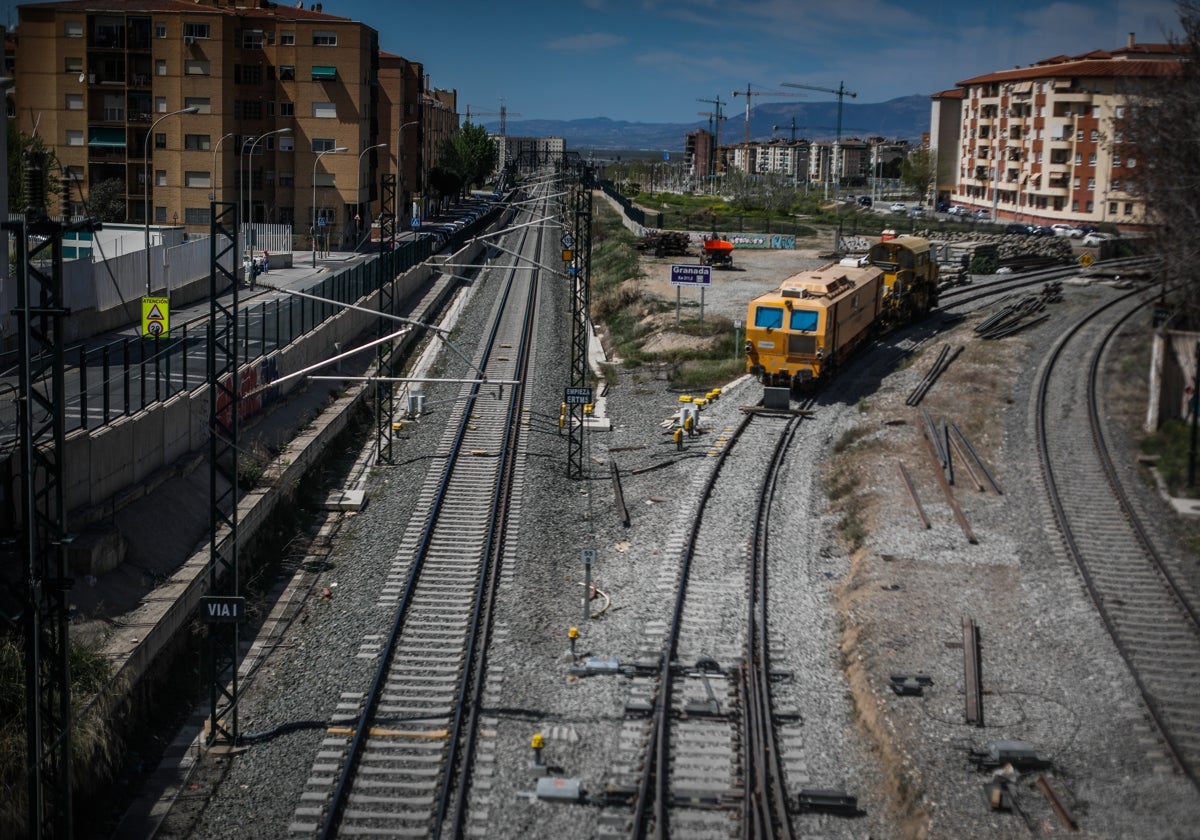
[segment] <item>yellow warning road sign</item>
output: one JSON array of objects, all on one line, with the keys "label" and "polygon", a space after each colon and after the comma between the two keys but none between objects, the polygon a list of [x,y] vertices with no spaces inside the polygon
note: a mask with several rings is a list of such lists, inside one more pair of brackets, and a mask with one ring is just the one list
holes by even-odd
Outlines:
[{"label": "yellow warning road sign", "polygon": [[149,338],[165,338],[169,337],[170,326],[169,297],[151,297],[147,296],[142,298],[142,336]]},{"label": "yellow warning road sign", "polygon": [[1078,260],[1080,264],[1084,267],[1089,267],[1093,264],[1094,260],[1093,256],[1089,253],[1085,253],[1081,254]]}]

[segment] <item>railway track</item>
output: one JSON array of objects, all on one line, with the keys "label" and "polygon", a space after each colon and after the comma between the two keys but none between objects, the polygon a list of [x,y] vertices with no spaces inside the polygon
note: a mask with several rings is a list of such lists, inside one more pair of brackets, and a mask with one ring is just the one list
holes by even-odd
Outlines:
[{"label": "railway track", "polygon": [[[659,598],[673,606],[665,620],[646,627],[648,647],[630,688],[621,735],[621,760],[607,787],[607,810],[598,823],[601,836],[725,838],[740,825],[742,837],[791,837],[793,832],[783,762],[771,700],[772,673],[767,620],[769,555],[767,532],[776,479],[800,418],[747,414],[736,428],[723,430],[719,461],[705,483],[690,525],[672,539],[672,553],[679,559],[659,577]],[[730,533],[729,521],[739,522],[736,533]]]},{"label": "railway track", "polygon": [[1200,694],[1200,619],[1197,612],[1200,596],[1181,574],[1182,558],[1167,556],[1156,547],[1152,527],[1123,487],[1110,450],[1104,419],[1101,362],[1123,322],[1143,312],[1150,301],[1143,292],[1130,292],[1102,305],[1058,340],[1040,373],[1037,392],[1038,454],[1049,501],[1068,556],[1073,561],[1107,631],[1130,670],[1173,763],[1196,785],[1200,784],[1200,715],[1195,698]]},{"label": "railway track", "polygon": [[[491,327],[470,364],[479,377],[463,384],[448,422],[415,515],[399,546],[376,604],[392,611],[391,626],[363,640],[358,656],[380,660],[368,687],[344,692],[289,827],[292,836],[382,835],[394,837],[439,837],[444,832],[461,835],[468,800],[470,772],[490,628],[490,618],[509,519],[520,499],[520,422],[538,290],[538,273],[508,268],[492,314]],[[538,265],[543,235],[524,226],[516,251]]]}]

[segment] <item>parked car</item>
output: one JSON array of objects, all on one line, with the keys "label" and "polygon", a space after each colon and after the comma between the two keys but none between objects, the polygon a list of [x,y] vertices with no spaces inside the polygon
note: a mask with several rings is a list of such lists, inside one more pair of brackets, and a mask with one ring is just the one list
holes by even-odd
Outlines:
[{"label": "parked car", "polygon": [[1005,232],[1009,234],[1030,235],[1032,232],[1031,226],[1025,224],[1013,223],[1006,226]]},{"label": "parked car", "polygon": [[1081,231],[1081,235],[1086,235],[1086,234],[1094,232],[1098,230],[1095,226],[1087,223],[1077,225],[1077,230]]},{"label": "parked car", "polygon": [[1082,231],[1071,225],[1063,223],[1057,223],[1050,226],[1056,235],[1060,236],[1064,236],[1072,238],[1078,238],[1083,235]]},{"label": "parked car", "polygon": [[891,212],[902,213],[907,212],[907,205],[900,202],[896,202],[891,204],[890,208]]},{"label": "parked car", "polygon": [[1086,246],[1097,247],[1108,241],[1113,241],[1119,238],[1116,235],[1098,231],[1094,231],[1083,236],[1082,240],[1082,244]]},{"label": "parked car", "polygon": [[1032,225],[1030,228],[1030,234],[1034,236],[1055,236],[1054,232],[1050,227],[1042,225]]},{"label": "parked car", "polygon": [[950,215],[963,216],[969,215],[968,209],[962,206],[950,206],[946,212]]},{"label": "parked car", "polygon": [[918,204],[913,206],[909,209],[909,213],[914,216],[924,215],[924,207]]},{"label": "parked car", "polygon": [[873,200],[871,196],[866,195],[862,195],[857,198],[859,204],[865,207],[873,207]]},{"label": "parked car", "polygon": [[982,209],[977,209],[972,215],[975,219],[983,221],[991,221],[991,216],[988,210]]},{"label": "parked car", "polygon": [[951,208],[947,202],[941,201],[936,204],[935,209],[936,212],[949,212]]}]

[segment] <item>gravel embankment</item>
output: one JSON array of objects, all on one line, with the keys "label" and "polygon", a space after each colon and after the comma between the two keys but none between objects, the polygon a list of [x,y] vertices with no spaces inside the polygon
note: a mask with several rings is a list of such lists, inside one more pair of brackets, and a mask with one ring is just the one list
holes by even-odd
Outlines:
[{"label": "gravel embankment", "polygon": [[[773,547],[790,555],[789,569],[773,582],[774,665],[794,675],[780,690],[780,703],[802,715],[803,724],[786,728],[791,788],[840,788],[860,798],[861,819],[797,816],[797,834],[833,838],[1018,838],[1032,833],[1019,816],[987,809],[980,775],[966,762],[966,750],[994,739],[1025,739],[1056,764],[1052,778],[1089,839],[1194,837],[1200,797],[1167,763],[1148,725],[1129,678],[1053,539],[1033,455],[1028,390],[1040,358],[1069,313],[1106,293],[1102,288],[1068,288],[1066,301],[1038,331],[1000,342],[973,341],[969,323],[929,337],[910,364],[896,364],[906,346],[893,341],[867,354],[821,400],[797,438],[780,493],[786,511],[774,518]],[[653,624],[666,615],[657,588],[690,496],[713,462],[706,447],[761,395],[756,383],[740,379],[704,412],[705,434],[677,453],[660,423],[678,410],[678,395],[651,371],[622,370],[604,404],[611,430],[586,435],[589,481],[566,480],[566,440],[557,431],[558,406],[568,374],[570,301],[563,288],[546,297],[530,413],[522,524],[497,611],[485,747],[493,760],[475,777],[471,826],[481,836],[535,840],[601,834],[600,810],[531,800],[530,736],[546,735],[545,762],[599,795],[619,753],[626,688],[622,677],[569,678],[567,629],[581,625],[577,653],[633,659],[657,639]],[[375,598],[408,521],[455,386],[426,386],[427,415],[401,432],[396,465],[372,470],[368,507],[343,523],[328,565],[300,617],[242,697],[242,730],[256,733],[299,720],[328,721],[342,692],[361,692],[374,661],[358,653],[386,619]],[[208,761],[163,826],[162,837],[285,837],[324,736],[318,728],[268,739],[229,761]],[[935,415],[957,421],[995,473],[1005,495],[955,490],[979,542],[970,546],[940,496],[920,437],[919,412],[903,403],[943,341],[967,347],[922,403]],[[704,306],[716,315],[744,319],[744,302],[794,270],[823,262],[814,254],[738,253],[738,272],[716,272]],[[977,620],[983,635],[986,729],[962,724],[960,620],[966,614]],[[583,623],[581,547],[597,548],[594,584],[611,602],[601,618]],[[453,338],[468,353],[490,307],[483,282],[464,311]],[[1034,821],[1034,835],[1067,833],[1023,781],[1017,790]],[[906,462],[934,524],[923,531],[899,479],[896,460]],[[923,697],[897,697],[886,684],[895,673],[922,673],[934,679]],[[616,458],[632,524],[616,522],[607,467]],[[655,261],[645,285],[673,303],[676,294],[658,277],[670,259]],[[861,527],[863,547],[852,553],[841,539]],[[443,354],[445,375],[462,375],[456,354]]]}]

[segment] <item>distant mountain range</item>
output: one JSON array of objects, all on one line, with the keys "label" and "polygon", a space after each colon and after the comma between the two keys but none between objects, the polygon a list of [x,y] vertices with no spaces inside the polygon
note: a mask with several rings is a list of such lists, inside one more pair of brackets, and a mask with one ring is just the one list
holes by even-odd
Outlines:
[{"label": "distant mountain range", "polygon": [[[569,151],[610,149],[682,152],[687,134],[699,128],[711,129],[710,120],[702,117],[691,123],[643,123],[622,121],[599,117],[573,120],[507,120],[506,131],[509,136],[563,137]],[[844,101],[841,134],[842,138],[879,136],[892,140],[918,142],[929,129],[931,102],[929,95],[913,95],[875,104],[858,104],[848,99]],[[836,101],[807,103],[801,102],[765,103],[752,107],[750,114],[750,132],[752,140],[791,139],[793,118],[795,123],[795,137],[816,140],[834,139],[837,133],[838,106]],[[734,98],[722,113],[720,140],[721,145],[742,143],[745,137],[745,100]],[[489,132],[498,132],[499,122],[483,123]]]}]

